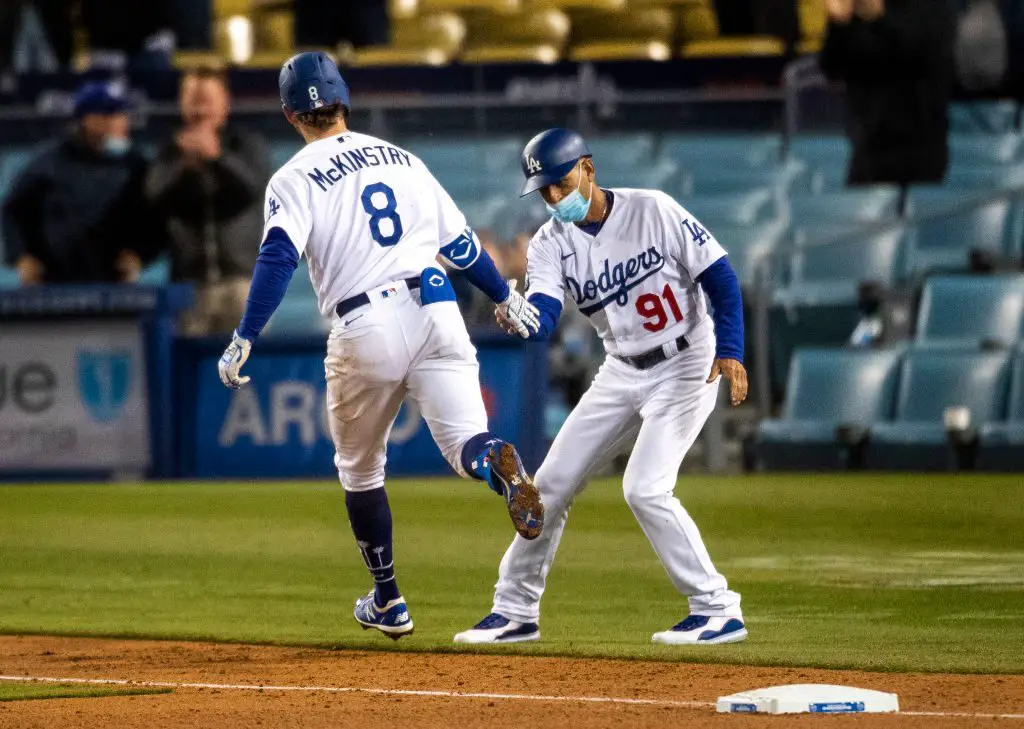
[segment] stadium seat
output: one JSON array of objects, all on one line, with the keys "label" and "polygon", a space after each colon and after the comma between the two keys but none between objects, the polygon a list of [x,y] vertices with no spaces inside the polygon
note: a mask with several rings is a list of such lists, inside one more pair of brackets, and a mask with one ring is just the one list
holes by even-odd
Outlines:
[{"label": "stadium seat", "polygon": [[485,15],[477,14],[468,18],[467,41],[460,59],[466,63],[506,63],[529,62],[553,63],[560,58],[570,29],[570,20],[565,13],[556,9],[542,9],[513,15],[493,13]]},{"label": "stadium seat", "polygon": [[809,185],[812,192],[822,192],[837,191],[844,188],[851,151],[850,143],[845,137],[833,136],[797,136],[791,141],[788,154],[791,159],[799,160],[806,164],[810,181]]},{"label": "stadium seat", "polygon": [[420,12],[428,13],[433,12],[454,11],[462,13],[473,12],[508,13],[517,13],[524,9],[522,0],[420,0]]},{"label": "stadium seat", "polygon": [[768,167],[749,169],[744,169],[726,164],[711,164],[703,165],[698,168],[690,167],[681,176],[680,195],[697,195],[745,192],[760,188],[768,188],[778,193],[781,198],[792,192],[805,193],[809,191],[807,171],[802,162],[790,161],[784,164]]},{"label": "stadium seat", "polygon": [[498,175],[521,174],[519,160],[523,147],[523,142],[515,138],[459,139],[427,137],[408,139],[404,147],[421,159],[438,179],[444,180],[456,177],[478,180]]},{"label": "stadium seat", "polygon": [[511,198],[499,195],[494,195],[486,197],[475,196],[467,198],[453,198],[465,216],[468,224],[475,229],[481,230],[486,229],[495,230],[499,225],[499,219],[511,202]]},{"label": "stadium seat", "polygon": [[948,170],[944,183],[945,187],[955,189],[977,191],[987,190],[994,191],[1010,190],[1024,186],[1024,165],[1020,164],[998,165],[987,164],[981,165],[971,165],[962,164],[953,166]]},{"label": "stadium seat", "polygon": [[881,185],[872,187],[850,189],[840,192],[791,196],[789,200],[789,215],[794,226],[825,224],[832,225],[847,223],[867,223],[880,222],[897,217],[900,195],[899,188]]},{"label": "stadium seat", "polygon": [[802,54],[815,53],[819,51],[822,45],[827,25],[827,15],[824,4],[821,0],[798,0],[797,6],[799,27],[801,34],[801,39],[797,47],[798,53]]},{"label": "stadium seat", "polygon": [[975,427],[1004,419],[1008,386],[1009,355],[999,352],[977,352],[929,349],[909,351],[901,368],[894,419],[890,422],[877,422],[871,427],[870,439],[865,451],[865,465],[869,468],[893,470],[951,470],[957,466],[956,452],[949,442],[944,423],[945,410],[952,407],[966,407],[970,413],[970,423]]},{"label": "stadium seat", "polygon": [[668,8],[649,7],[618,11],[606,11],[590,10],[574,13],[572,17],[573,26],[571,38],[570,58],[575,61],[647,60],[668,60],[672,55],[672,40],[674,29],[674,16]]},{"label": "stadium seat", "polygon": [[997,253],[1013,252],[1019,244],[1022,225],[1022,212],[1018,201],[1004,198],[991,201],[953,215],[927,218],[913,224],[909,242],[905,268],[907,277],[918,277],[933,271],[951,271],[966,270],[969,266],[969,256],[972,249],[993,251]]},{"label": "stadium seat", "polygon": [[628,4],[627,0],[524,0],[527,10],[550,8],[573,10],[581,9],[586,10],[619,11],[624,11]]},{"label": "stadium seat", "polygon": [[905,230],[903,224],[897,224],[886,230],[868,235],[860,235],[830,244],[799,246],[791,256],[789,285],[776,292],[775,301],[782,306],[818,307],[837,305],[854,305],[858,299],[858,289],[861,282],[872,281],[889,287],[898,279],[900,258]]},{"label": "stadium seat", "polygon": [[1003,134],[1015,131],[1019,128],[1018,119],[1020,108],[1016,102],[1008,100],[980,101],[953,103],[949,110],[950,130],[956,134]]},{"label": "stadium seat", "polygon": [[602,180],[611,178],[612,182],[619,176],[629,174],[638,168],[653,165],[654,160],[655,141],[653,135],[639,133],[635,134],[609,134],[589,137],[586,142],[592,154],[598,179]]},{"label": "stadium seat", "polygon": [[918,346],[968,346],[977,348],[983,345],[1007,347],[1017,342],[1021,334],[1020,328],[1024,311],[1024,273],[995,276],[952,276],[934,277],[927,280],[919,308],[915,339]]},{"label": "stadium seat", "polygon": [[780,419],[762,421],[759,426],[757,456],[759,467],[770,469],[834,469],[848,465],[848,448],[837,440],[837,427],[851,426],[867,430],[872,422],[891,418],[901,350],[884,350],[800,349],[794,354],[789,373],[783,410]]},{"label": "stadium seat", "polygon": [[606,187],[640,188],[661,190],[672,194],[677,187],[675,181],[678,176],[678,165],[670,160],[662,159],[651,163],[636,166],[607,168],[603,166],[598,168],[598,182]]},{"label": "stadium seat", "polygon": [[691,41],[684,43],[680,50],[681,57],[686,59],[707,58],[755,57],[780,57],[786,54],[786,45],[784,41],[774,36],[729,36],[724,37]]},{"label": "stadium seat", "polygon": [[726,250],[730,261],[742,285],[748,287],[754,284],[758,265],[769,256],[782,248],[786,241],[788,229],[782,221],[772,221],[755,226],[745,226],[725,225],[717,226],[707,225],[708,229]]},{"label": "stadium seat", "polygon": [[701,172],[710,167],[725,168],[737,170],[777,168],[781,160],[782,139],[775,135],[718,135],[710,136],[669,134],[661,140],[660,155],[675,160],[686,169]]},{"label": "stadium seat", "polygon": [[954,213],[964,210],[992,195],[992,190],[978,189],[974,186],[946,185],[921,185],[910,188],[908,192],[905,214],[912,217],[930,216],[945,213]]},{"label": "stadium seat", "polygon": [[733,225],[755,226],[772,218],[778,218],[774,194],[771,189],[765,188],[739,193],[730,193],[715,195],[697,195],[684,198],[683,203],[704,225],[714,228],[718,226]]},{"label": "stadium seat", "polygon": [[951,134],[949,138],[950,154],[950,161],[953,166],[964,164],[969,165],[987,163],[1010,163],[1019,159],[1022,146],[1022,137],[1015,133],[999,135],[969,134]]},{"label": "stadium seat", "polygon": [[676,37],[683,46],[689,43],[717,38],[720,34],[717,17],[711,4],[706,2],[683,4],[677,11],[677,30]]},{"label": "stadium seat", "polygon": [[980,429],[977,467],[982,470],[999,471],[1024,471],[1024,350],[1020,350],[1012,363],[1010,393],[1006,420],[985,423]]},{"label": "stadium seat", "polygon": [[301,141],[284,140],[274,139],[270,145],[270,154],[272,169],[276,171],[290,160],[301,148]]},{"label": "stadium seat", "polygon": [[403,20],[395,19],[392,23],[390,44],[363,48],[355,52],[352,64],[359,66],[443,65],[454,59],[466,36],[466,24],[463,18],[451,12],[440,12]]}]

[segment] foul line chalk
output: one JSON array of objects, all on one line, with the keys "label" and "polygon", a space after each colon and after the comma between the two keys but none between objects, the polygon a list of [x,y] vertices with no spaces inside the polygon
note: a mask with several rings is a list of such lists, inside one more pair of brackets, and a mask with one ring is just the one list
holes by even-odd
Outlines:
[{"label": "foul line chalk", "polygon": [[[715,708],[715,702],[605,697],[486,693],[433,690],[414,690],[356,687],[302,686],[291,686],[155,681],[120,679],[99,679],[67,677],[14,676],[0,675],[0,681],[29,683],[33,682],[96,685],[131,686],[153,688],[226,690],[268,692],[314,692],[343,694],[352,693],[393,696],[548,702],[560,702],[644,706],[663,706],[683,708]],[[1008,713],[928,712],[902,711],[891,716],[914,716],[925,717],[1024,720],[1024,714]]]}]

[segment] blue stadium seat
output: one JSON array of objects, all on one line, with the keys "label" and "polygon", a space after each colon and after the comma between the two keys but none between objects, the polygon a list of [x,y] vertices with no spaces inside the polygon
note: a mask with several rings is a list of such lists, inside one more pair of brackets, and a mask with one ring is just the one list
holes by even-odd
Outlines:
[{"label": "blue stadium seat", "polygon": [[1008,100],[978,101],[954,103],[949,108],[950,129],[954,134],[1004,134],[1018,129],[1018,120],[1019,106],[1016,102]]},{"label": "blue stadium seat", "polygon": [[1020,350],[1012,363],[1011,380],[1007,416],[1004,422],[987,422],[980,428],[977,464],[978,469],[996,471],[1024,471],[1024,350]]},{"label": "blue stadium seat", "polygon": [[898,277],[901,251],[905,230],[900,223],[888,229],[868,235],[861,235],[833,243],[820,245],[798,246],[791,258],[789,285],[776,291],[775,303],[788,307],[815,307],[857,303],[859,283],[870,280],[888,286],[895,282]]},{"label": "blue stadium seat", "polygon": [[756,225],[778,216],[775,195],[771,189],[764,188],[746,192],[711,195],[690,196],[683,200],[683,205],[705,225],[714,231],[718,226],[737,225]]},{"label": "blue stadium seat", "polygon": [[770,135],[666,135],[662,141],[660,154],[679,163],[684,170],[702,170],[709,167],[726,167],[734,169],[752,169],[774,167],[781,163],[782,137]]},{"label": "blue stadium seat", "polygon": [[942,216],[918,221],[912,227],[906,262],[906,273],[908,277],[925,274],[931,271],[954,271],[967,269],[969,265],[969,254],[972,249],[989,250],[998,253],[1012,253],[1019,248],[1024,218],[1020,202],[1012,198],[996,199],[972,209],[964,210],[948,217]]},{"label": "blue stadium seat", "polygon": [[502,196],[491,196],[472,200],[455,200],[466,217],[467,223],[476,230],[495,230],[499,225],[503,215],[510,205],[510,199]]},{"label": "blue stadium seat", "polygon": [[[666,159],[660,159],[650,163],[633,167],[607,169],[602,166],[596,167],[596,178],[599,184],[605,187],[639,188],[660,190],[672,194],[676,186],[674,182],[678,174],[678,166],[674,161]],[[518,182],[521,186],[521,177]]]},{"label": "blue stadium seat", "polygon": [[436,177],[460,175],[478,179],[495,174],[500,175],[520,171],[520,157],[524,143],[517,138],[459,139],[427,137],[409,139],[404,147],[421,159]]},{"label": "blue stadium seat", "polygon": [[999,135],[969,134],[951,134],[949,138],[950,156],[951,165],[956,166],[961,164],[972,165],[987,163],[1010,163],[1019,159],[1022,146],[1022,137],[1017,132]]},{"label": "blue stadium seat", "polygon": [[810,192],[807,167],[801,162],[791,160],[783,164],[749,169],[718,165],[708,165],[697,168],[689,168],[681,177],[680,194],[685,197],[691,194],[705,195],[710,194],[738,193],[763,188],[770,188],[785,194],[792,192]]},{"label": "blue stadium seat", "polygon": [[709,230],[726,250],[731,264],[743,286],[751,286],[755,281],[757,266],[771,254],[781,249],[787,240],[788,229],[783,221],[771,221],[755,226],[708,226]]},{"label": "blue stadium seat", "polygon": [[944,182],[944,186],[955,190],[990,191],[1010,190],[1024,186],[1024,165],[1017,163],[1012,164],[964,164],[951,166],[948,171]]},{"label": "blue stadium seat", "polygon": [[275,139],[270,142],[270,158],[272,171],[276,172],[296,154],[302,146],[301,141],[287,141]]},{"label": "blue stadium seat", "polygon": [[788,153],[790,159],[799,160],[807,166],[809,179],[809,190],[817,193],[841,190],[844,186],[852,147],[845,136],[797,136],[791,141]]},{"label": "blue stadium seat", "polygon": [[0,290],[7,290],[17,288],[19,287],[20,283],[18,276],[15,269],[0,265]]},{"label": "blue stadium seat", "polygon": [[[640,166],[652,164],[655,160],[655,138],[649,134],[607,134],[587,137],[587,143],[593,157],[598,179],[608,180],[614,186],[619,175],[623,175]],[[516,156],[522,151],[521,146]]]},{"label": "blue stadium seat", "polygon": [[899,188],[892,186],[875,186],[817,195],[793,195],[789,201],[789,210],[791,221],[794,226],[821,224],[860,223],[878,222],[898,217],[900,193]]},{"label": "blue stadium seat", "polygon": [[931,349],[910,351],[905,358],[901,369],[894,420],[890,422],[879,422],[873,425],[865,454],[865,467],[893,470],[949,470],[956,466],[955,451],[949,443],[944,424],[944,415],[947,408],[966,407],[970,412],[973,427],[1004,419],[1009,380],[1009,356],[1005,353]]},{"label": "blue stadium seat", "polygon": [[919,308],[915,340],[919,346],[965,346],[978,347],[984,344],[993,344],[1005,347],[1011,346],[1019,340],[1024,307],[1024,273],[998,276],[947,276],[930,278],[926,283]]},{"label": "blue stadium seat", "polygon": [[966,185],[919,185],[909,189],[905,213],[909,216],[916,217],[934,215],[946,212],[955,213],[980,202],[993,195],[993,191]]},{"label": "blue stadium seat", "polygon": [[759,466],[771,469],[800,469],[839,468],[847,464],[848,451],[837,439],[837,426],[856,426],[866,431],[872,422],[891,418],[901,349],[880,351],[828,349],[800,349],[795,354],[789,371],[784,408],[780,418],[760,422],[757,449]]}]

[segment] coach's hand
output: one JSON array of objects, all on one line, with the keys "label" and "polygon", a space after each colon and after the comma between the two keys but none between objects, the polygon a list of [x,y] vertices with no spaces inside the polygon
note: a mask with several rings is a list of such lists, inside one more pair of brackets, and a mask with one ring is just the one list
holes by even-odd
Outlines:
[{"label": "coach's hand", "polygon": [[747,398],[748,386],[747,373],[742,363],[735,359],[723,358],[715,358],[707,382],[712,384],[720,374],[730,382],[730,399],[733,406],[741,404]]},{"label": "coach's hand", "polygon": [[525,339],[534,334],[539,330],[540,323],[538,310],[516,291],[517,280],[511,278],[508,282],[509,288],[509,296],[502,302],[497,305],[496,313],[500,323],[506,324],[506,329],[511,334],[516,334]]},{"label": "coach's hand", "polygon": [[248,376],[240,377],[240,370],[248,358],[251,347],[251,342],[239,336],[236,330],[233,334],[232,341],[226,349],[218,363],[218,369],[220,378],[225,385],[232,389],[237,389],[251,380]]}]

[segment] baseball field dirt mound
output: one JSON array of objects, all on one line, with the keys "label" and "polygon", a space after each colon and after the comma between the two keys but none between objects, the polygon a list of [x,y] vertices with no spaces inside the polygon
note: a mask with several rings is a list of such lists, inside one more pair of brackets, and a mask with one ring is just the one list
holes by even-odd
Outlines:
[{"label": "baseball field dirt mound", "polygon": [[[86,684],[116,682],[172,688],[166,695],[12,702],[0,705],[0,729],[71,727],[85,729],[302,727],[306,729],[366,726],[439,727],[521,727],[526,726],[597,727],[785,727],[825,722],[862,727],[1024,727],[1024,676],[877,673],[474,654],[375,653],[245,645],[39,637],[0,637],[0,673],[4,679],[78,680]],[[745,689],[787,683],[836,683],[898,693],[904,714],[842,717],[758,717],[714,714],[715,698]]]}]

